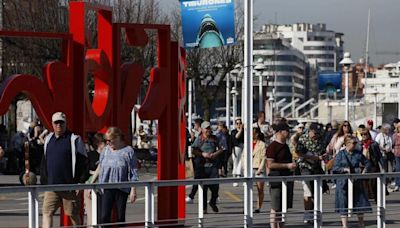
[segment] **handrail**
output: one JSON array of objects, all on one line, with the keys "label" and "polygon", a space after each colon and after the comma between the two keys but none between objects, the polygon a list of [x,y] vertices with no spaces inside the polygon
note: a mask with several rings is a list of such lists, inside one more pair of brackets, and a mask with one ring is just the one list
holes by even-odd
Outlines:
[{"label": "handrail", "polygon": [[[199,185],[199,193],[198,191],[199,202],[202,202],[203,192],[203,185],[216,184],[225,184],[237,182],[247,183],[247,185],[252,186],[254,182],[260,181],[277,182],[282,182],[282,195],[287,196],[287,182],[298,181],[314,181],[314,227],[322,227],[322,180],[347,179],[349,182],[348,201],[349,199],[348,211],[352,212],[353,187],[353,180],[360,179],[368,179],[377,178],[377,227],[381,228],[385,226],[385,208],[386,210],[385,200],[386,178],[400,177],[400,172],[393,173],[377,173],[355,174],[334,174],[287,176],[255,177],[231,178],[195,179],[187,180],[159,180],[115,183],[95,184],[79,184],[57,185],[43,185],[0,187],[0,193],[7,193],[28,192],[29,196],[29,228],[35,228],[39,227],[39,217],[38,198],[39,192],[46,191],[62,191],[90,189],[95,192],[96,190],[105,189],[135,187],[145,187],[145,227],[154,227],[155,223],[154,210],[154,189],[157,187],[174,186],[191,185]],[[204,217],[202,203],[199,203],[198,219],[199,227],[203,227],[204,221]],[[287,212],[287,205],[286,198],[282,196],[282,219],[285,220]],[[97,213],[95,210],[93,217],[95,224],[97,224]],[[92,200],[92,207],[97,208],[96,200]],[[250,205],[243,205],[253,208],[253,203],[251,200]],[[253,219],[252,213],[249,218]]]},{"label": "handrail", "polygon": [[249,180],[253,180],[253,182],[260,181],[276,182],[289,181],[309,181],[317,179],[325,180],[338,179],[368,179],[382,177],[389,178],[400,177],[400,172],[392,172],[390,173],[376,173],[354,174],[333,174],[311,175],[281,176],[256,177],[226,178],[189,179],[183,180],[162,180],[140,181],[130,182],[110,183],[98,184],[100,183],[86,184],[71,184],[49,185],[14,186],[6,187],[0,187],[0,193],[5,193],[28,192],[29,189],[37,189],[37,191],[59,191],[76,190],[93,189],[95,190],[104,189],[135,187],[144,187],[152,183],[156,187],[174,186],[191,185],[201,184],[205,185],[210,184],[225,184],[237,182],[245,182]]}]

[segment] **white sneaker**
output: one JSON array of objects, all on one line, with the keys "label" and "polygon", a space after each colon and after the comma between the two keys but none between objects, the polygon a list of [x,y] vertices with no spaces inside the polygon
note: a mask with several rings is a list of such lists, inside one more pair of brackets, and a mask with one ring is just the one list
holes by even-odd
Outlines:
[{"label": "white sneaker", "polygon": [[333,184],[331,187],[331,189],[336,189],[336,184]]},{"label": "white sneaker", "polygon": [[219,203],[221,202],[220,197],[217,197],[217,198],[216,202]]},{"label": "white sneaker", "polygon": [[235,182],[234,184],[233,182],[233,187],[238,187],[239,185],[239,184]]},{"label": "white sneaker", "polygon": [[194,200],[188,196],[185,198],[186,203],[193,203]]}]

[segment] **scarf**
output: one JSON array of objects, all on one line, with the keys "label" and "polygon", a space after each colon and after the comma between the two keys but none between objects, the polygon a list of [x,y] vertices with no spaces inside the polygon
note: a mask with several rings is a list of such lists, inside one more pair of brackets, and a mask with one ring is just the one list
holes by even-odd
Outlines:
[{"label": "scarf", "polygon": [[370,139],[369,139],[365,141],[364,140],[363,147],[363,148],[368,150],[370,145],[374,142]]}]

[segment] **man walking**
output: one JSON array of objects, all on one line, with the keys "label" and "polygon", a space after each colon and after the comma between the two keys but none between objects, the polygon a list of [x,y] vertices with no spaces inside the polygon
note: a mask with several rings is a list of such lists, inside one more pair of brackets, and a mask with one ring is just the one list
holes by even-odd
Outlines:
[{"label": "man walking", "polygon": [[[290,127],[285,123],[280,123],[275,126],[276,136],[274,141],[268,146],[266,154],[267,158],[267,168],[269,168],[269,176],[292,176],[297,164],[292,161],[292,155],[288,146],[286,143],[289,133]],[[282,212],[282,186],[280,182],[271,182],[270,186],[271,204],[270,221],[271,228],[281,228],[285,225],[280,221],[278,213]],[[292,209],[293,197],[293,182],[287,182],[287,207]]]},{"label": "man walking", "polygon": [[[45,139],[44,150],[44,155],[42,160],[41,175],[41,183],[50,185],[55,184],[69,184],[84,183],[87,179],[89,175],[87,154],[85,150],[84,144],[80,137],[69,131],[66,126],[67,124],[66,115],[61,112],[55,112],[52,117],[52,122],[53,132],[48,135]],[[42,227],[47,228],[53,226],[53,216],[62,203],[65,214],[70,216],[72,226],[77,226],[82,224],[80,217],[80,191],[62,191],[58,192],[48,191],[44,193],[43,208],[43,222]]]},{"label": "man walking", "polygon": [[[202,178],[219,178],[218,169],[218,158],[226,148],[221,144],[216,136],[212,134],[210,122],[204,121],[201,125],[202,133],[195,141],[192,145],[193,153],[197,156],[201,158],[202,170]],[[214,212],[219,212],[217,205],[216,207],[216,202],[218,195],[218,191],[219,187],[218,184],[214,184],[210,185],[205,185],[203,193],[203,205],[204,213],[207,213],[207,190],[210,189],[211,191],[211,198],[209,204]]]}]

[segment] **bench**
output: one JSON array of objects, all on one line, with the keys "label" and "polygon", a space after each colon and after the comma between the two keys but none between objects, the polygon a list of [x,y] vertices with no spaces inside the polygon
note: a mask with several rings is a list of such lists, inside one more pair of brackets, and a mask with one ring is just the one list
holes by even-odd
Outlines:
[{"label": "bench", "polygon": [[[156,165],[157,163],[157,153],[153,151],[151,152],[150,149],[141,149],[135,148],[135,153],[139,163],[143,167],[148,171],[148,170],[152,165]],[[156,149],[151,149],[151,150],[155,150]]]}]

